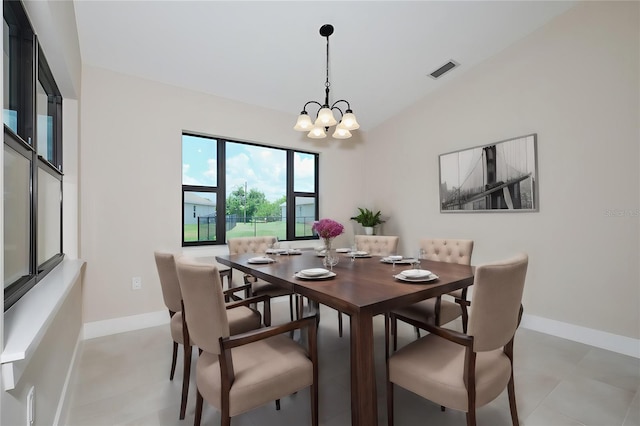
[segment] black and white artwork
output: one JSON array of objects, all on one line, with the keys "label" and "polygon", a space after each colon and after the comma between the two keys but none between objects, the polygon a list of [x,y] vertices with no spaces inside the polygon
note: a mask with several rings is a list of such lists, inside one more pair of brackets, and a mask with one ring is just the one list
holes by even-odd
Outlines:
[{"label": "black and white artwork", "polygon": [[537,162],[537,134],[524,136],[459,151],[439,155],[440,179],[440,209],[442,213],[457,212],[486,212],[490,211],[511,212],[527,212],[538,211]]}]

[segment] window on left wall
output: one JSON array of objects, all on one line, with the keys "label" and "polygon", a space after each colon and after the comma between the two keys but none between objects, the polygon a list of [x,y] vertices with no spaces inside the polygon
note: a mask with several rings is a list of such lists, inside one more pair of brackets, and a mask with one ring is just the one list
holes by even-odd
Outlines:
[{"label": "window on left wall", "polygon": [[3,164],[4,192],[4,310],[9,309],[63,259],[62,236],[62,97],[21,2],[3,1],[4,26],[3,31],[3,84],[4,159]]}]

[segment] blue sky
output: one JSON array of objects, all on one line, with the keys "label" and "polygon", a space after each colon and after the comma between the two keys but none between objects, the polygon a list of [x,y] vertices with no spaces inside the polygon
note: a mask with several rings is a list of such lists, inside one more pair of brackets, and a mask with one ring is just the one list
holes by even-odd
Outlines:
[{"label": "blue sky", "polygon": [[[256,189],[264,193],[268,201],[273,201],[285,195],[286,191],[286,151],[282,150],[237,143],[226,143],[227,195],[236,189],[244,186],[246,181],[248,190]],[[195,185],[216,186],[217,163],[216,158],[216,140],[197,136],[183,135],[182,184]],[[296,185],[295,191],[313,191],[314,162],[312,154],[296,153],[294,161],[294,166]]]}]

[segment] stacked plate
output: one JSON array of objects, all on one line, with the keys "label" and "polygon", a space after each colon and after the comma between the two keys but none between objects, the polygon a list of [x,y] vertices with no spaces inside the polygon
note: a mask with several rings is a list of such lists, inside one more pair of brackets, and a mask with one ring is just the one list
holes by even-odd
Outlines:
[{"label": "stacked plate", "polygon": [[275,262],[275,260],[271,258],[263,256],[259,256],[261,257],[254,257],[249,259],[248,262],[248,263],[253,264],[265,264]]},{"label": "stacked plate", "polygon": [[295,277],[302,279],[313,280],[326,279],[335,277],[337,275],[333,272],[322,268],[313,268],[311,269],[305,269],[295,273]]},{"label": "stacked plate", "polygon": [[416,259],[411,257],[405,257],[401,256],[397,255],[399,256],[390,256],[382,257],[380,261],[384,263],[406,264],[412,264],[416,262]]},{"label": "stacked plate", "polygon": [[408,269],[410,270],[405,270],[396,275],[395,274],[395,278],[403,281],[412,282],[427,282],[432,281],[438,279],[438,276],[427,270],[417,269]]},{"label": "stacked plate", "polygon": [[358,251],[354,252],[350,252],[349,255],[355,257],[361,258],[364,257],[371,257],[371,256],[368,252],[364,251]]}]

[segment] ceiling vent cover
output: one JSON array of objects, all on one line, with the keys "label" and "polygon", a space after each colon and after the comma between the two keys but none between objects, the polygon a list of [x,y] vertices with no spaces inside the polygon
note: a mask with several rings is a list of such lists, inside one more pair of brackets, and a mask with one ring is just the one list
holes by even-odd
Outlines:
[{"label": "ceiling vent cover", "polygon": [[460,65],[458,63],[452,60],[451,60],[436,70],[428,75],[434,79],[437,79],[446,73]]}]

